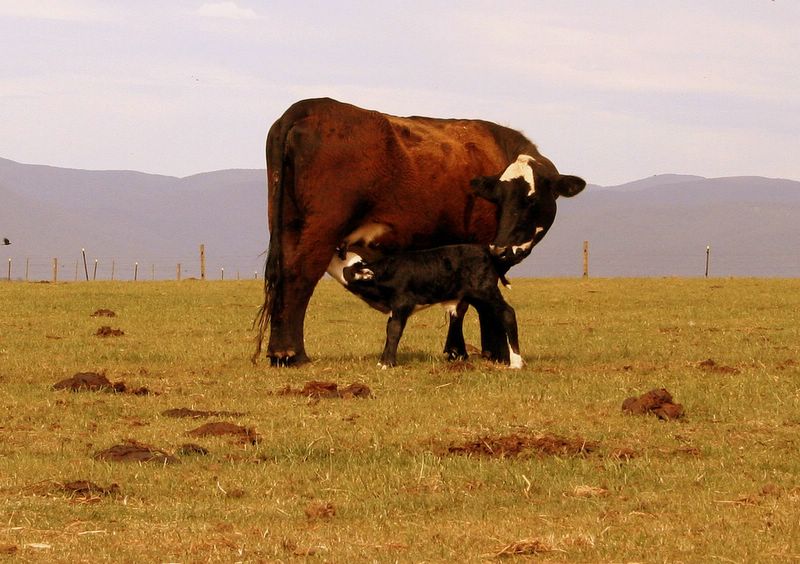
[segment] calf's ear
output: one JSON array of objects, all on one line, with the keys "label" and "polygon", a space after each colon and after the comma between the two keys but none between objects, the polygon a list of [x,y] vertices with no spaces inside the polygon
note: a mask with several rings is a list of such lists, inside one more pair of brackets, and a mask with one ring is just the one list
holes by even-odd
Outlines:
[{"label": "calf's ear", "polygon": [[578,194],[585,188],[586,182],[580,177],[569,175],[561,175],[555,182],[553,186],[553,191],[556,196],[572,197]]},{"label": "calf's ear", "polygon": [[498,200],[497,195],[498,176],[480,176],[471,180],[470,185],[476,195],[492,202],[497,203]]}]

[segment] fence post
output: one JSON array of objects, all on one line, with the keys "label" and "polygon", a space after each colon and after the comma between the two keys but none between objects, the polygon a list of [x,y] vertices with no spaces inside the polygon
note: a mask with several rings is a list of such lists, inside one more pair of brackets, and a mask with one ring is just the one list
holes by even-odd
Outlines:
[{"label": "fence post", "polygon": [[138,279],[138,262],[135,262],[134,277],[134,281],[137,281]]},{"label": "fence post", "polygon": [[10,283],[11,279],[12,261],[12,260],[10,257],[8,260],[8,272],[7,279]]},{"label": "fence post", "polygon": [[583,246],[583,278],[589,278],[589,241],[584,239]]},{"label": "fence post", "polygon": [[85,278],[87,282],[89,280],[87,263],[85,250],[86,249],[82,248],[82,254],[83,262],[85,273]]},{"label": "fence post", "polygon": [[177,263],[176,268],[176,280],[179,281],[181,280],[181,263]]},{"label": "fence post", "polygon": [[224,280],[224,268],[225,267],[221,268],[221,280],[225,281]]},{"label": "fence post", "polygon": [[97,270],[98,266],[98,259],[95,259],[94,264],[93,275],[92,280],[95,281],[96,279]]},{"label": "fence post", "polygon": [[29,258],[26,258],[25,278],[25,281],[28,282],[29,280]]},{"label": "fence post", "polygon": [[114,281],[115,275],[115,261],[116,260],[112,259],[111,279],[111,281]]},{"label": "fence post", "polygon": [[705,272],[705,278],[708,278],[709,272],[710,251],[710,245],[707,245],[706,253]]},{"label": "fence post", "polygon": [[205,257],[205,248],[204,244],[200,244],[200,276],[201,280],[206,280]]},{"label": "fence post", "polygon": [[57,283],[58,264],[58,260],[57,258],[53,258],[53,268],[52,279],[53,283]]}]

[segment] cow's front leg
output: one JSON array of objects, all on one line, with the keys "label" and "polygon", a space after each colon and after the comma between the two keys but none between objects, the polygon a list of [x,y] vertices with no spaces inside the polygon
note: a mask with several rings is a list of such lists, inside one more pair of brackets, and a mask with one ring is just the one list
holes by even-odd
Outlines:
[{"label": "cow's front leg", "polygon": [[447,355],[447,359],[451,361],[468,358],[468,354],[466,350],[466,346],[463,334],[463,321],[469,306],[465,301],[461,301],[457,305],[454,311],[450,314],[448,332],[443,352]]},{"label": "cow's front leg", "polygon": [[511,368],[518,369],[522,368],[523,362],[520,352],[518,337],[518,327],[514,310],[507,302],[502,302],[498,310],[498,314],[502,321],[508,340],[509,356],[510,358],[509,363]]},{"label": "cow's front leg", "polygon": [[408,318],[412,310],[408,308],[393,309],[387,321],[386,336],[385,346],[378,365],[382,368],[392,367],[396,365],[396,360],[398,345]]}]

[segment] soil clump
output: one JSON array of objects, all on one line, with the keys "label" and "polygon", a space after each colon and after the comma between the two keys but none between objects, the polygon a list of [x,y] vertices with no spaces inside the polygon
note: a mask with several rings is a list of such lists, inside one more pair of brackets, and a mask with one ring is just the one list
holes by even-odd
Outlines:
[{"label": "soil clump", "polygon": [[309,381],[304,384],[303,389],[293,388],[290,384],[274,393],[277,395],[295,395],[318,399],[321,398],[340,398],[344,399],[359,398],[367,398],[372,397],[372,393],[369,387],[361,383],[353,383],[344,388],[339,389],[338,384],[334,382],[320,381]]},{"label": "soil clump", "polygon": [[149,395],[153,393],[146,387],[129,388],[123,381],[112,383],[103,373],[87,372],[79,372],[73,376],[60,381],[53,384],[53,389],[58,390],[65,389],[73,392],[92,391],[98,391],[120,393],[125,393],[135,395]]},{"label": "soil clump", "polygon": [[114,329],[109,326],[102,326],[96,331],[95,335],[102,338],[111,337],[115,337],[124,336],[124,332],[120,329]]},{"label": "soil clump", "polygon": [[123,443],[115,445],[94,455],[94,459],[118,462],[155,462],[165,464],[179,463],[177,458],[158,448],[144,444],[134,440],[128,440]]},{"label": "soil clump", "polygon": [[513,434],[498,436],[484,436],[461,444],[451,445],[446,448],[446,454],[473,455],[486,456],[496,458],[506,458],[524,456],[577,456],[589,454],[598,448],[598,443],[578,437],[574,438],[566,438],[548,434],[538,435]]},{"label": "soil clump", "polygon": [[661,420],[667,420],[678,419],[684,416],[684,410],[682,404],[674,403],[671,395],[665,388],[653,389],[638,397],[630,397],[624,400],[622,407],[623,412],[636,415],[642,415],[651,413],[657,416]]}]

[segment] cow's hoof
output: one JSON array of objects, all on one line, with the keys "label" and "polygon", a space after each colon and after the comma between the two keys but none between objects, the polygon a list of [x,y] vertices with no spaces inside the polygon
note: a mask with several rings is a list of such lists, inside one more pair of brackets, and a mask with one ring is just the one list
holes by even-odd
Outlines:
[{"label": "cow's hoof", "polygon": [[382,362],[377,363],[377,367],[382,368],[380,369],[385,370],[395,365],[391,364],[386,364]]},{"label": "cow's hoof", "polygon": [[510,356],[509,368],[514,369],[520,369],[524,366],[524,362],[521,356],[512,352]]},{"label": "cow's hoof", "polygon": [[269,354],[270,366],[275,367],[295,367],[311,361],[305,353],[296,354],[294,351],[287,351],[285,352],[273,352]]}]

